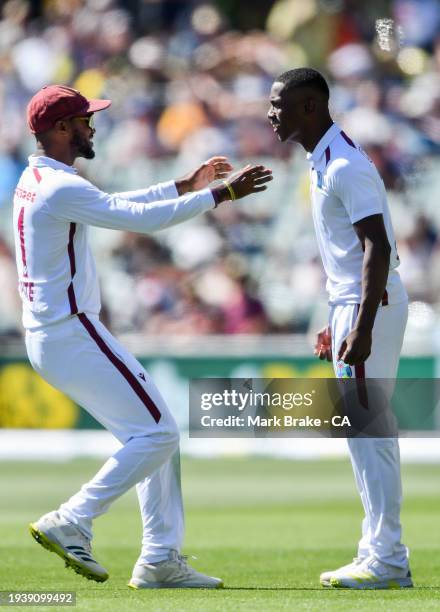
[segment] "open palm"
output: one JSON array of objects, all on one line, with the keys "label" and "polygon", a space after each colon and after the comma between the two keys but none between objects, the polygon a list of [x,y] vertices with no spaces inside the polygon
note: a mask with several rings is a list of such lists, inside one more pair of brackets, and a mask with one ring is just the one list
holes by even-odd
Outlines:
[{"label": "open palm", "polygon": [[188,178],[191,185],[191,190],[196,191],[204,188],[215,180],[225,178],[228,174],[233,169],[226,157],[215,156],[209,159],[193,172],[192,176]]}]

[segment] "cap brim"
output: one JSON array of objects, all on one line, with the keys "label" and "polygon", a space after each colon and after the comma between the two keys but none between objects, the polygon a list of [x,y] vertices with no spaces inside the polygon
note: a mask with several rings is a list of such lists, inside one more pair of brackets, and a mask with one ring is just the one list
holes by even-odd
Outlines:
[{"label": "cap brim", "polygon": [[107,108],[111,105],[112,101],[111,100],[97,99],[91,99],[93,100],[88,100],[88,111],[86,112],[97,112],[103,110]]}]

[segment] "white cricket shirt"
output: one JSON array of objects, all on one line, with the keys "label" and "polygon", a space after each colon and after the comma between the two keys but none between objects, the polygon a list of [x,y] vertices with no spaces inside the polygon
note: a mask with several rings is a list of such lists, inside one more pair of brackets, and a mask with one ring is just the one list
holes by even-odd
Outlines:
[{"label": "white cricket shirt", "polygon": [[352,225],[371,215],[382,214],[391,250],[390,261],[390,269],[383,303],[398,303],[407,300],[407,294],[396,269],[399,264],[399,260],[383,181],[373,163],[358,145],[353,142],[337,125],[333,124],[318,143],[312,153],[307,154],[307,158],[311,165],[311,190],[313,218],[319,248],[327,278],[327,286],[330,304],[347,303],[361,303],[362,283],[363,248]]},{"label": "white cricket shirt", "polygon": [[179,197],[174,182],[162,183],[142,190],[112,194],[105,193],[77,174],[76,169],[50,158],[41,156],[29,156],[29,165],[22,174],[15,192],[13,220],[20,294],[23,302],[23,324],[26,329],[32,330],[61,321],[80,312],[98,315],[101,307],[98,281],[94,259],[88,241],[88,226],[92,226],[146,233],[166,228],[191,218],[215,207],[214,197],[209,189],[184,195]]}]

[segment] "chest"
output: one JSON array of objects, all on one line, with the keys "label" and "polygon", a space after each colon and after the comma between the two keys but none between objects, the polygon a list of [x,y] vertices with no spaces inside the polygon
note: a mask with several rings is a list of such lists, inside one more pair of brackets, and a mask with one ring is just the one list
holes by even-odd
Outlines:
[{"label": "chest", "polygon": [[325,167],[315,166],[310,169],[310,192],[313,216],[316,225],[325,226],[330,229],[333,227],[339,227],[342,225],[351,225],[349,217],[341,199],[335,192],[327,175]]}]

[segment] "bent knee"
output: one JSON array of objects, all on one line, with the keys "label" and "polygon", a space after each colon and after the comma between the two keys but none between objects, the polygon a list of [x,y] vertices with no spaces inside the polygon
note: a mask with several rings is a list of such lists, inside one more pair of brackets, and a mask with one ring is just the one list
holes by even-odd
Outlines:
[{"label": "bent knee", "polygon": [[168,439],[168,442],[172,448],[173,452],[179,448],[180,440],[180,432],[176,422],[175,423],[174,418],[169,425],[169,427],[166,434]]},{"label": "bent knee", "polygon": [[152,436],[156,442],[155,443],[168,447],[171,453],[178,449],[180,441],[180,432],[176,422],[173,418],[168,418],[166,422],[162,424],[162,426],[158,428],[157,432],[152,435],[154,436],[149,435],[150,440]]}]

